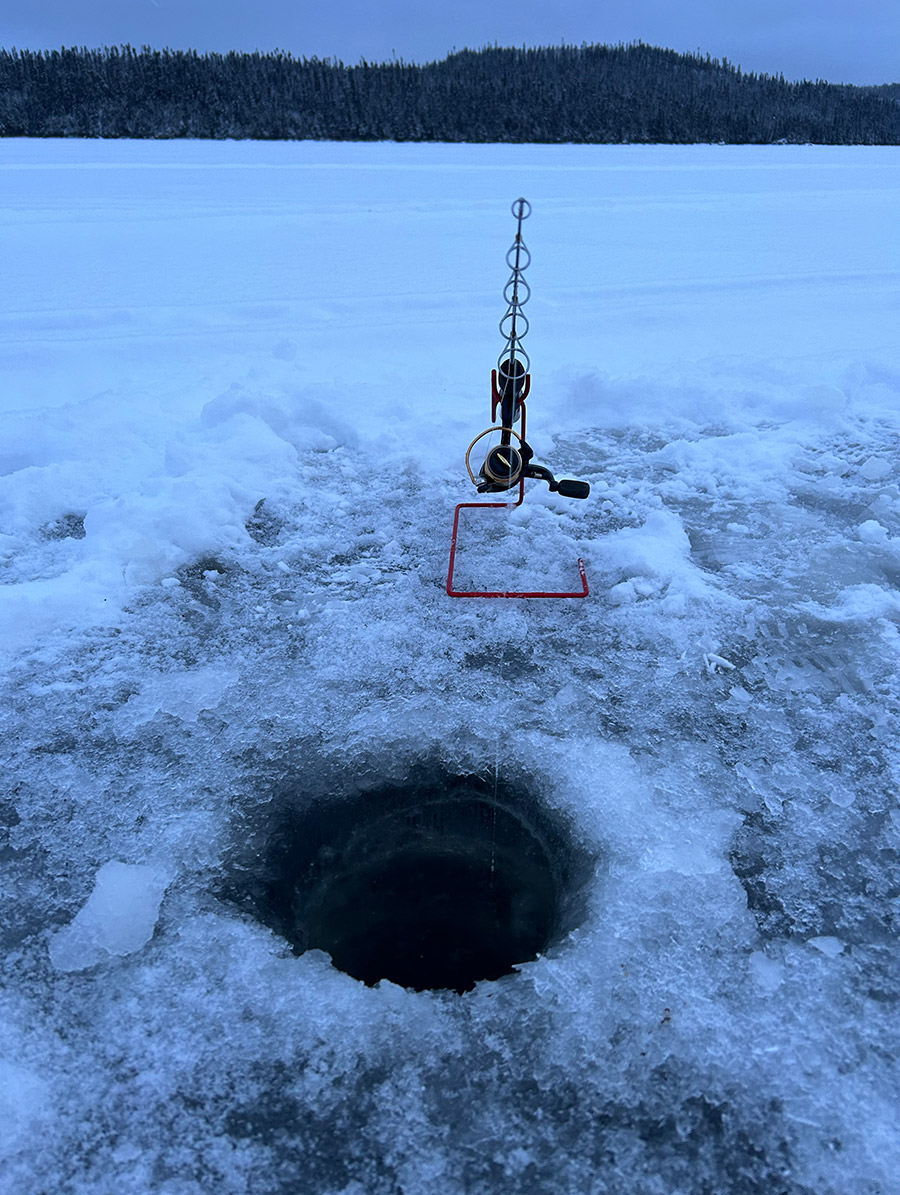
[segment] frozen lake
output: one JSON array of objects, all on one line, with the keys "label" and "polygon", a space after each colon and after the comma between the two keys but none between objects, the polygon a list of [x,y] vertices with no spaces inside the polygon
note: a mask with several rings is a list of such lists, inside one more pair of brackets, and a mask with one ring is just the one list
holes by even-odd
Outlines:
[{"label": "frozen lake", "polygon": [[[402,145],[0,141],[0,411],[0,610],[5,844],[0,1035],[0,1186],[4,1191],[184,1195],[484,1195],[508,1188],[541,1195],[896,1195],[900,1190],[897,744],[900,640],[900,259],[897,148]],[[511,948],[540,956],[465,993],[360,983],[291,933],[293,921],[339,932],[348,958],[372,860],[444,833],[477,868],[490,822],[490,868],[509,886]],[[444,591],[454,504],[474,497],[462,461],[468,441],[487,425],[515,196],[531,200],[529,440],[554,472],[592,481],[588,502],[565,501],[533,482],[520,511],[465,530],[471,579],[520,588],[536,569],[570,587],[583,556],[592,591],[586,601],[454,601]],[[416,904],[429,876],[412,866],[387,925]],[[422,904],[443,918],[470,893]],[[539,923],[546,948],[521,945]]]}]

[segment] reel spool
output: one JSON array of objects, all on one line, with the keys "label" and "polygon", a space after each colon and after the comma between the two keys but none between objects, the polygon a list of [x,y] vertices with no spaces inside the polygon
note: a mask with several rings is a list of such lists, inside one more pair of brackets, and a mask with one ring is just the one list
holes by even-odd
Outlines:
[{"label": "reel spool", "polygon": [[[501,492],[512,488],[521,479],[524,468],[531,457],[530,447],[523,441],[521,435],[512,428],[491,427],[482,432],[471,442],[466,453],[465,464],[471,480],[480,490],[483,483],[499,487]],[[474,474],[470,463],[470,459],[473,448],[482,438],[498,431],[516,437],[522,448],[516,448],[510,443],[501,443],[490,448],[485,457],[478,476]]]}]

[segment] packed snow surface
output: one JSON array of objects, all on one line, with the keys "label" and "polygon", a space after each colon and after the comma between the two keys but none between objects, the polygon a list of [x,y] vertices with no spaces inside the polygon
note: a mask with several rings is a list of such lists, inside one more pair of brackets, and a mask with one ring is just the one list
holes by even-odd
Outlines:
[{"label": "packed snow surface", "polygon": [[[897,774],[900,541],[900,152],[893,148],[468,146],[7,141],[0,144],[0,407],[0,642],[4,658],[3,952],[0,1034],[0,1188],[11,1193],[196,1195],[481,1195],[507,1189],[551,1195],[896,1195],[900,1190]],[[357,983],[316,950],[301,955],[222,893],[274,800],[400,781],[423,759],[453,774],[528,780],[595,861],[581,926],[544,956],[463,996]],[[529,439],[553,472],[592,481],[589,501],[566,501],[534,482],[519,512],[475,512],[459,541],[471,581],[522,588],[533,574],[570,590],[583,557],[592,591],[586,601],[455,601],[444,593],[453,504],[474,496],[462,465],[466,444],[489,423],[489,372],[499,353],[511,201],[522,194],[534,205],[524,231],[531,253]]]}]

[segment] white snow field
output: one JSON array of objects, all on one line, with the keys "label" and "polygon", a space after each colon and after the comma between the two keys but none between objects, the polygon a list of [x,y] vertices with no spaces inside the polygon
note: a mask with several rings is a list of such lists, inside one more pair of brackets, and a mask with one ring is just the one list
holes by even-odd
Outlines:
[{"label": "white snow field", "polygon": [[[900,153],[896,148],[493,146],[0,141],[0,621],[3,658],[3,952],[0,1005],[0,1190],[15,1195],[489,1195],[898,1195],[900,1182],[897,746],[900,642]],[[534,961],[462,995],[354,980],[318,949],[299,954],[236,891],[234,877],[266,868],[267,835],[282,813],[397,784],[419,767],[536,792],[583,859],[578,921]],[[581,555],[592,590],[584,601],[450,599],[444,589],[454,503],[475,497],[462,463],[467,444],[486,426],[516,196],[530,199],[530,438],[541,462],[594,486],[587,502],[564,500],[534,481],[519,512],[472,515],[465,550],[470,578],[519,587],[533,567],[571,589]]]}]

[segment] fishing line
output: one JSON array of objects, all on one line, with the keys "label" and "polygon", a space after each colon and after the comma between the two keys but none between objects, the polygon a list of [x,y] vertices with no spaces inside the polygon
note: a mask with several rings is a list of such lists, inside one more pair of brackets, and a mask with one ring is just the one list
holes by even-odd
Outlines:
[{"label": "fishing line", "polygon": [[[512,490],[522,467],[522,452],[513,450],[512,435],[522,444],[525,438],[511,427],[519,415],[518,400],[530,367],[530,359],[521,345],[521,339],[527,334],[529,323],[522,309],[532,293],[522,275],[532,259],[522,236],[522,222],[531,214],[531,205],[521,197],[512,204],[511,210],[517,221],[515,240],[505,256],[512,272],[502,292],[508,308],[500,322],[499,329],[506,343],[498,359],[498,377],[501,381],[501,435],[500,446],[489,451],[487,459],[490,469],[504,490]],[[501,750],[501,723],[497,717],[496,728],[491,838],[491,887],[495,884],[496,844],[496,826]],[[505,639],[502,635],[499,663],[499,692],[504,693]],[[507,503],[507,520],[510,516],[515,503]],[[467,468],[470,453],[477,437],[467,452]],[[476,480],[469,467],[471,479]]]}]

